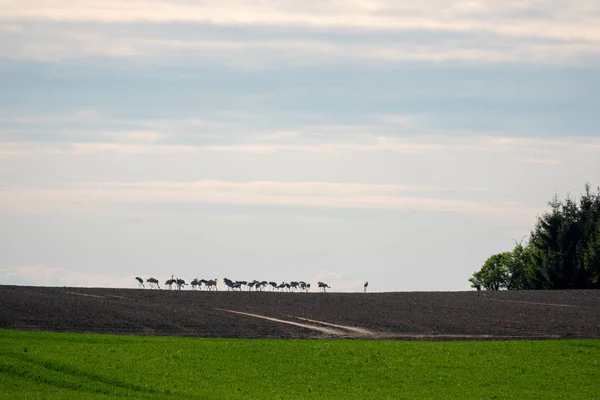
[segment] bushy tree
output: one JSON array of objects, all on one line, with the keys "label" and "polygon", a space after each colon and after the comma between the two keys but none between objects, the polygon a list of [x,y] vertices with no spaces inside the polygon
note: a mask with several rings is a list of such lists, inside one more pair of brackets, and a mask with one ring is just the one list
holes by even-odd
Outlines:
[{"label": "bushy tree", "polygon": [[529,266],[531,256],[529,250],[520,243],[517,243],[515,247],[511,253],[509,253],[509,261],[507,267],[506,281],[504,286],[509,290],[521,290],[529,288],[528,281],[528,264]]},{"label": "bushy tree", "polygon": [[472,278],[470,280],[473,287],[482,287],[488,290],[499,290],[502,288],[506,287],[506,283],[508,274],[508,264],[509,266],[511,256],[509,252],[506,252],[493,255],[488,258],[480,270],[474,273]]},{"label": "bushy tree", "polygon": [[529,256],[524,248],[521,244],[517,244],[512,252],[505,252],[493,255],[488,258],[480,270],[475,272],[469,280],[472,287],[479,289],[483,288],[487,290],[499,290],[503,289],[516,290],[527,288],[527,261]]}]

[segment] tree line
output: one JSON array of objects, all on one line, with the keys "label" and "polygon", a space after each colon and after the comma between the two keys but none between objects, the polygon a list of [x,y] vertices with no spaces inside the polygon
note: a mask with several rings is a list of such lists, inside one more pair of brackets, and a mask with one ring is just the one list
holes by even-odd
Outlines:
[{"label": "tree line", "polygon": [[600,187],[596,192],[590,191],[590,185],[586,183],[584,192],[578,202],[569,196],[561,202],[556,194],[548,204],[552,209],[539,216],[525,244],[515,242],[515,246],[511,251],[495,254],[487,259],[480,270],[476,271],[469,280],[473,288],[490,290],[569,289],[600,289]]}]

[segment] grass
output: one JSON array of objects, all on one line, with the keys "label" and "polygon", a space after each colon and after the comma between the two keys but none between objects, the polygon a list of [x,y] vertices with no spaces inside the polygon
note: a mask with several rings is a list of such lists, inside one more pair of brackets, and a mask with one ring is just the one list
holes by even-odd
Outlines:
[{"label": "grass", "polygon": [[352,340],[253,340],[144,337],[28,332],[0,330],[0,399],[73,399],[142,398],[175,399],[179,398],[218,399],[371,398],[418,399],[600,399],[600,340],[535,341],[437,342],[366,341]]}]

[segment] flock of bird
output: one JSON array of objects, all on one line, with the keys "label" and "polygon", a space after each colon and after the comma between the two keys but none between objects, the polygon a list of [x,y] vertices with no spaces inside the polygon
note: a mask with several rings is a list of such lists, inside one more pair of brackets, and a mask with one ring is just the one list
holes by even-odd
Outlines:
[{"label": "flock of bird", "polygon": [[[282,282],[278,283],[271,281],[259,281],[255,280],[250,282],[246,281],[234,281],[225,277],[222,282],[227,286],[227,290],[236,291],[249,290],[261,291],[268,287],[273,291],[277,290],[282,291],[294,292],[299,291],[308,292],[311,288],[311,284],[303,281]],[[182,279],[173,277],[164,282],[165,289],[175,289],[180,290],[187,286],[194,290],[218,290],[218,279],[200,279],[196,278],[189,283]],[[161,289],[158,280],[153,277],[149,277],[145,282],[149,288]],[[321,292],[325,292],[331,288],[328,284],[318,281],[318,287]],[[144,280],[140,277],[136,277],[139,288],[145,288]],[[364,283],[365,293],[368,282]]]}]

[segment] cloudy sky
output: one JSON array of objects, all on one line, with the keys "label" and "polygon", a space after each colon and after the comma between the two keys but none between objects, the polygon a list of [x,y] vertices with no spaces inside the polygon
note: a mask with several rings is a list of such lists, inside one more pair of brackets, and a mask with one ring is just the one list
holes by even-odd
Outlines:
[{"label": "cloudy sky", "polygon": [[468,278],[491,254],[511,249],[531,228],[553,194],[579,196],[585,183],[600,186],[600,4],[597,0],[379,1],[206,0],[0,0],[0,284],[136,287],[135,276],[238,279],[327,281],[336,291],[359,291],[366,279],[373,291],[469,290]]}]

